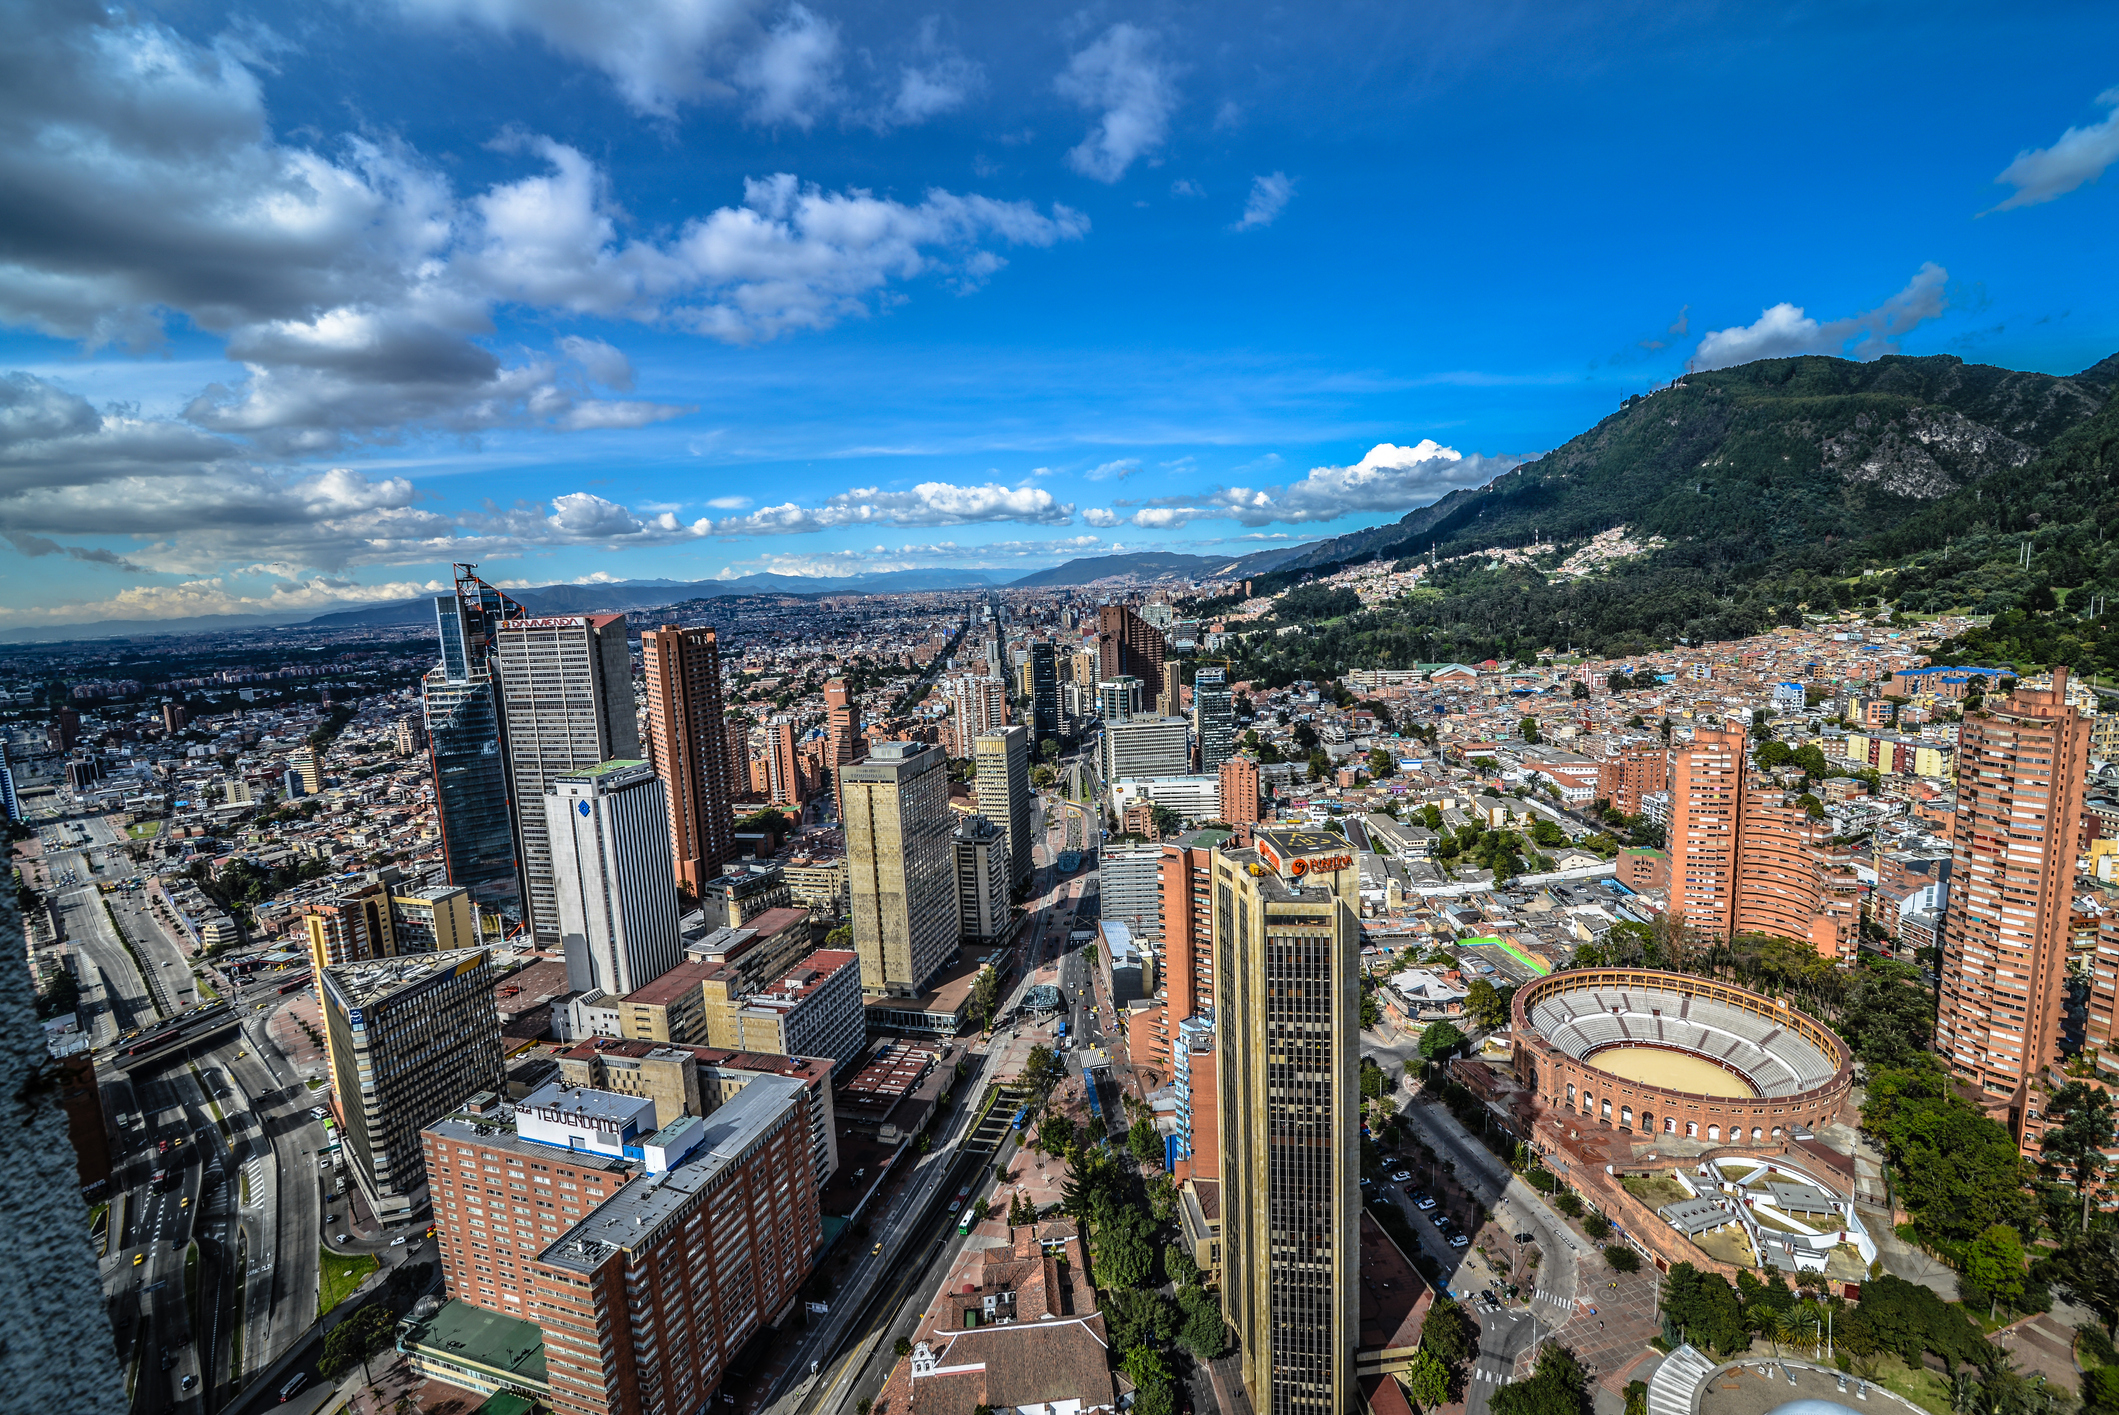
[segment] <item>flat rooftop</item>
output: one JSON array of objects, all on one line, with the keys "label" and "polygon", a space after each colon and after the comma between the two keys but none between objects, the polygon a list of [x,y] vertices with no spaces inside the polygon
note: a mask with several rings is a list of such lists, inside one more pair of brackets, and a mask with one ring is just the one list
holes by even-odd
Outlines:
[{"label": "flat rooftop", "polygon": [[485,1367],[544,1388],[548,1383],[542,1331],[536,1324],[452,1298],[427,1320],[410,1324],[408,1344],[423,1348],[446,1360]]},{"label": "flat rooftop", "polygon": [[357,1007],[380,1001],[403,989],[445,974],[460,973],[486,963],[489,957],[483,948],[469,948],[429,954],[409,955],[327,967],[324,974]]},{"label": "flat rooftop", "polygon": [[665,1221],[677,1214],[731,1165],[739,1161],[791,1107],[807,1112],[806,1086],[794,1078],[762,1074],[704,1119],[707,1138],[691,1159],[650,1180],[636,1177],[539,1255],[540,1263],[587,1275],[615,1255],[655,1235]]}]

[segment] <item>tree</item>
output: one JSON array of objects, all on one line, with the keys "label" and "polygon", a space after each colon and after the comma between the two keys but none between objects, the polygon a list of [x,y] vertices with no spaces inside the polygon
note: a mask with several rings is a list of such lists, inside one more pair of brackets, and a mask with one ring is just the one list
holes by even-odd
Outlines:
[{"label": "tree", "polygon": [[1577,680],[1572,685],[1570,691],[1570,697],[1572,701],[1584,701],[1590,698],[1591,691],[1587,683]]},{"label": "tree", "polygon": [[1403,1377],[1412,1400],[1423,1409],[1431,1410],[1448,1402],[1451,1389],[1451,1371],[1430,1351],[1422,1348]]},{"label": "tree", "polygon": [[1211,1360],[1219,1357],[1226,1348],[1226,1327],[1216,1300],[1202,1288],[1195,1286],[1181,1288],[1179,1302],[1184,1315],[1177,1337],[1178,1342],[1200,1360]]},{"label": "tree", "polygon": [[[2077,1231],[2064,1236],[2058,1248],[2041,1265],[2042,1277],[2063,1297],[2095,1312],[2108,1335],[2119,1328],[2119,1228],[2108,1222],[2101,1222],[2087,1232]],[[2119,1361],[2108,1363],[2119,1367]]]},{"label": "tree", "polygon": [[1522,740],[1528,744],[1537,744],[1540,740],[1538,722],[1534,717],[1527,716],[1522,718],[1518,728]]},{"label": "tree", "polygon": [[1307,765],[1308,781],[1325,781],[1331,774],[1331,765],[1329,755],[1320,749],[1309,754]]},{"label": "tree", "polygon": [[1367,768],[1371,777],[1377,780],[1387,779],[1396,773],[1396,762],[1391,753],[1379,747],[1371,750],[1367,758]]},{"label": "tree", "polygon": [[395,1317],[386,1303],[372,1302],[358,1310],[327,1333],[324,1343],[324,1358],[333,1364],[340,1374],[357,1364],[361,1367],[365,1383],[372,1387],[374,1383],[369,1363],[371,1358],[391,1342],[395,1329]]},{"label": "tree", "polygon": [[1601,1240],[1607,1237],[1611,1231],[1610,1222],[1601,1213],[1591,1213],[1583,1221],[1584,1232],[1592,1239]]},{"label": "tree", "polygon": [[1750,1338],[1734,1288],[1717,1273],[1701,1271],[1690,1263],[1673,1264],[1666,1278],[1661,1307],[1666,1337],[1674,1345],[1679,1341],[1687,1341],[1726,1357],[1748,1346]]},{"label": "tree", "polygon": [[1438,1020],[1429,1024],[1423,1031],[1418,1046],[1423,1058],[1432,1061],[1462,1045],[1467,1038],[1456,1026],[1445,1020]]},{"label": "tree", "polygon": [[1995,1224],[1983,1231],[1966,1250],[1959,1276],[1967,1299],[1974,1302],[1982,1295],[1989,1301],[1991,1318],[2005,1303],[2013,1309],[2025,1292],[2024,1252],[2017,1230],[2005,1224]]},{"label": "tree", "polygon": [[1840,1032],[1858,1057],[1869,1069],[1900,1069],[1921,1064],[1932,1034],[1934,1005],[1929,991],[1890,974],[1874,970],[1861,976],[1848,993],[1841,1016]]},{"label": "tree", "polygon": [[1583,1205],[1580,1197],[1572,1192],[1565,1192],[1555,1196],[1555,1205],[1563,1215],[1571,1218],[1578,1217],[1583,1213]]},{"label": "tree", "polygon": [[1592,1408],[1586,1374],[1571,1350],[1548,1341],[1539,1351],[1532,1377],[1528,1380],[1502,1386],[1490,1395],[1489,1408],[1496,1415],[1590,1415]]},{"label": "tree", "polygon": [[840,925],[830,930],[826,935],[825,946],[834,949],[847,949],[853,944],[853,931],[849,925]]},{"label": "tree", "polygon": [[2047,1117],[2060,1113],[2064,1118],[2058,1127],[2048,1127],[2042,1139],[2041,1167],[2064,1175],[2077,1191],[2081,1202],[2081,1231],[2088,1231],[2094,1184],[2107,1167],[2106,1150],[2114,1141],[2114,1111],[2110,1093],[2074,1080],[2052,1095],[2046,1106]]},{"label": "tree", "polygon": [[1611,1268],[1622,1273],[1630,1273],[1638,1271],[1640,1264],[1639,1256],[1631,1247],[1624,1245],[1612,1245],[1602,1248],[1603,1255]]},{"label": "tree", "polygon": [[1422,1329],[1420,1349],[1433,1355],[1447,1366],[1452,1368],[1468,1358],[1476,1349],[1477,1333],[1470,1317],[1458,1303],[1449,1298],[1437,1297],[1431,1308]]},{"label": "tree", "polygon": [[991,1031],[995,1007],[998,999],[999,976],[990,964],[981,968],[975,978],[971,1001],[974,1011],[982,1018],[982,1030]]},{"label": "tree", "polygon": [[1050,1047],[1036,1044],[1031,1050],[1026,1060],[1022,1075],[1024,1082],[1031,1087],[1033,1095],[1041,1098],[1064,1073],[1064,1067]]},{"label": "tree", "polygon": [[2006,1127],[1983,1115],[1951,1088],[1946,1073],[1935,1065],[1871,1073],[1868,1099],[1861,1110],[1863,1128],[1880,1139],[1894,1169],[1896,1192],[1924,1234],[1959,1242],[1970,1241],[1998,1222],[2025,1226],[2026,1188],[2033,1172]]},{"label": "tree", "polygon": [[1144,1165],[1162,1166],[1165,1158],[1165,1148],[1162,1136],[1148,1116],[1143,1115],[1134,1121],[1128,1132],[1128,1146],[1138,1161]]},{"label": "tree", "polygon": [[1167,1343],[1178,1332],[1179,1312],[1176,1302],[1153,1290],[1117,1290],[1109,1293],[1103,1305],[1111,1348],[1124,1351],[1139,1346]]}]

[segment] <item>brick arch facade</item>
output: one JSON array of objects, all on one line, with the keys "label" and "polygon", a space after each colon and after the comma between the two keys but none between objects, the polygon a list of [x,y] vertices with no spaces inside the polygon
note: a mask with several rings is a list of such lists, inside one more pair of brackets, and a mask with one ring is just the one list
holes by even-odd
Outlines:
[{"label": "brick arch facade", "polygon": [[[1785,1137],[1790,1128],[1817,1128],[1836,1115],[1852,1084],[1852,1053],[1837,1036],[1814,1019],[1778,1001],[1732,985],[1686,975],[1645,969],[1571,969],[1523,986],[1513,1000],[1514,1065],[1517,1078],[1551,1116],[1570,1115],[1581,1125],[1723,1145],[1769,1144]],[[1837,1063],[1833,1077],[1819,1086],[1783,1096],[1717,1097],[1674,1090],[1614,1076],[1553,1046],[1530,1021],[1531,1009],[1542,999],[1559,993],[1632,987],[1655,988],[1684,993],[1759,1015],[1802,1037]],[[1717,1058],[1683,1048],[1666,1048],[1726,1065]]]}]

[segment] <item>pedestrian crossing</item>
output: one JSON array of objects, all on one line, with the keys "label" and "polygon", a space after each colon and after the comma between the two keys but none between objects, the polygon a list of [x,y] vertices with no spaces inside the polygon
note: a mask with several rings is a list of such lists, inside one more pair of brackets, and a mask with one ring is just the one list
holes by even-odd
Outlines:
[{"label": "pedestrian crossing", "polygon": [[1474,1367],[1470,1374],[1470,1378],[1474,1381],[1499,1385],[1507,1385],[1511,1379],[1510,1375],[1506,1373],[1490,1371],[1480,1367]]}]

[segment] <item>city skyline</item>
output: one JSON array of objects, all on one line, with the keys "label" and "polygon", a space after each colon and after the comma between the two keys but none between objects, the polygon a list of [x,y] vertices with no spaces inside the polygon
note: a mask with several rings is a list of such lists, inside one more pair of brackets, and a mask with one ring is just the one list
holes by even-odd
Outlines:
[{"label": "city skyline", "polygon": [[[1790,22],[1697,9],[1395,17],[1337,6],[1301,24],[1167,7],[1094,14],[678,4],[599,24],[597,6],[407,2],[395,7],[246,14],[50,5],[25,11],[1,114],[21,141],[0,182],[42,224],[0,220],[12,255],[0,283],[0,395],[12,411],[0,508],[0,627],[240,612],[276,616],[438,592],[452,560],[478,560],[500,584],[973,565],[1013,572],[1122,548],[1242,552],[1376,523],[1554,447],[1616,403],[1686,371],[1787,352],[1934,353],[2065,374],[2110,354],[2112,313],[2096,261],[2119,141],[2106,11],[2034,16],[1908,5]],[[1981,68],[1977,96],[1937,109],[1878,91],[1877,70]],[[150,228],[127,219],[140,202],[167,212]]]}]

